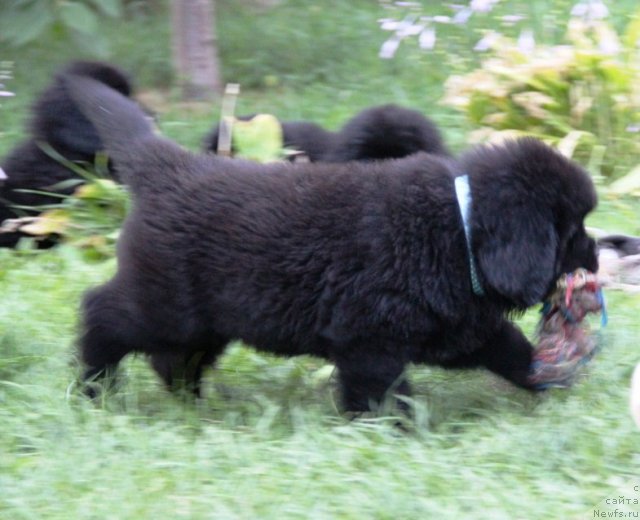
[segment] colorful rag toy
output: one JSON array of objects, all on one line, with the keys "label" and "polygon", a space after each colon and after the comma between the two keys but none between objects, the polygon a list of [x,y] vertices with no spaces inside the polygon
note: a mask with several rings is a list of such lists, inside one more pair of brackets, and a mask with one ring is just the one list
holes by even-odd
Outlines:
[{"label": "colorful rag toy", "polygon": [[583,321],[587,314],[600,312],[602,317],[602,326],[606,325],[607,316],[602,290],[594,274],[583,269],[579,269],[572,273],[564,275],[558,280],[556,290],[544,305],[537,333],[538,341],[534,351],[532,370],[529,381],[536,389],[544,389],[552,387],[568,387],[574,382],[582,366],[592,358],[598,348],[596,338],[590,334],[589,325]]}]

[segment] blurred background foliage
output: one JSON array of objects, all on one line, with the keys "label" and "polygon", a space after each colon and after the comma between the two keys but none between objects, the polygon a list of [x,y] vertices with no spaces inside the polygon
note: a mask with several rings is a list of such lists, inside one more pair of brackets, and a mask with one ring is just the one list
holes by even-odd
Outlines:
[{"label": "blurred background foliage", "polygon": [[[587,167],[603,192],[619,195],[640,194],[640,91],[636,88],[640,79],[640,7],[635,0],[622,0],[604,3],[600,0],[473,0],[459,4],[360,0],[345,2],[338,0],[216,0],[216,40],[224,82],[238,82],[242,88],[237,113],[271,113],[282,119],[309,119],[334,130],[355,113],[368,106],[393,102],[418,109],[440,125],[451,148],[457,152],[472,143],[530,133],[555,145]],[[0,4],[0,59],[5,64],[0,89],[8,95],[0,98],[0,156],[22,137],[31,99],[46,83],[54,70],[70,59],[79,57],[109,59],[131,72],[142,100],[156,112],[161,132],[190,148],[198,149],[203,136],[219,117],[218,103],[182,103],[172,63],[170,11],[167,0],[16,0]],[[69,201],[68,212],[85,207],[86,201]]]},{"label": "blurred background foliage", "polygon": [[[600,2],[568,0],[474,0],[467,4],[474,9],[468,17],[447,3],[358,0],[309,2],[305,0],[217,0],[216,5],[217,44],[222,62],[222,77],[265,99],[264,108],[284,117],[306,117],[334,127],[363,106],[391,101],[417,107],[441,123],[452,135],[454,149],[466,144],[468,133],[481,127],[524,131],[548,136],[558,141],[574,129],[586,133],[582,140],[607,147],[608,156],[620,158],[620,141],[629,136],[624,132],[637,121],[638,100],[632,88],[638,74],[638,13],[640,9],[635,0],[621,0],[607,3],[607,16],[596,23],[607,28],[606,38],[618,40],[621,49],[614,55],[601,50],[595,40],[605,38],[593,26],[578,27],[575,5]],[[133,73],[138,84],[145,89],[171,90],[176,81],[171,61],[169,12],[166,0],[16,0],[0,3],[0,59],[15,62],[13,89],[24,100],[45,84],[52,70],[69,59],[81,56],[111,59]],[[397,39],[399,48],[390,59],[380,59],[378,51],[390,37],[381,21],[406,21],[404,28],[431,27],[433,41],[430,48],[428,34],[406,34]],[[619,177],[630,164],[614,166],[609,159],[599,168],[606,177]],[[527,54],[518,51],[523,32],[533,37],[535,49]],[[534,70],[545,60],[548,74]],[[532,116],[533,105],[541,107],[540,117]],[[548,70],[559,69],[552,82]],[[482,39],[489,40],[481,50],[477,45]],[[627,144],[621,151],[635,153]],[[527,96],[526,92],[537,92],[543,95]],[[7,147],[0,141],[0,153]],[[300,102],[296,93],[305,93]]]},{"label": "blurred background foliage", "polygon": [[115,18],[122,18],[122,5],[120,0],[81,0],[60,2],[53,0],[11,0],[0,4],[0,40],[4,41],[15,47],[19,47],[33,42],[38,39],[53,37],[67,37],[73,40],[80,46],[87,46],[92,53],[104,56],[108,55],[108,41],[105,33],[99,30],[100,18],[104,16]]},{"label": "blurred background foliage", "polygon": [[444,102],[462,111],[479,130],[474,133],[478,140],[499,135],[530,134],[549,142],[587,166],[593,175],[612,180],[627,174],[637,163],[640,150],[640,93],[636,87],[640,81],[639,53],[640,31],[640,8],[619,34],[608,20],[574,17],[569,21],[564,43],[555,45],[539,44],[526,49],[514,39],[498,36],[489,44],[488,55],[476,69],[463,75],[453,75],[446,81]]}]

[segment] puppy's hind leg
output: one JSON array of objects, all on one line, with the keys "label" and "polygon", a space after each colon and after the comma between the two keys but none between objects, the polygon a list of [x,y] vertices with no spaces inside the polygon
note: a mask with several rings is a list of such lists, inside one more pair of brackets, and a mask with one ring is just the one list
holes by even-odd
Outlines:
[{"label": "puppy's hind leg", "polygon": [[226,345],[227,341],[221,338],[216,338],[198,342],[188,347],[177,348],[170,352],[159,352],[151,355],[151,365],[163,381],[169,390],[174,391],[183,389],[192,392],[196,398],[201,397],[201,380],[204,368],[213,364]]},{"label": "puppy's hind leg", "polygon": [[96,397],[98,393],[95,383],[99,382],[114,375],[117,366],[123,357],[136,349],[140,335],[138,328],[133,324],[130,314],[122,306],[122,300],[116,297],[114,289],[110,283],[88,292],[84,299],[82,307],[82,331],[79,341],[79,350],[80,358],[84,366],[82,380],[85,384],[84,391],[90,398]]}]

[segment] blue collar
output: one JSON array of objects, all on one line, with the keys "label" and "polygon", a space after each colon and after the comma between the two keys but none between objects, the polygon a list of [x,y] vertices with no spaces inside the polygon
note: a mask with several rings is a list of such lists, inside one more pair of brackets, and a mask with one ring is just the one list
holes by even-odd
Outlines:
[{"label": "blue collar", "polygon": [[462,219],[465,236],[468,255],[470,274],[473,292],[478,296],[483,296],[485,293],[479,279],[477,266],[471,245],[471,232],[469,220],[469,216],[472,199],[468,175],[455,177],[455,189],[460,212]]}]

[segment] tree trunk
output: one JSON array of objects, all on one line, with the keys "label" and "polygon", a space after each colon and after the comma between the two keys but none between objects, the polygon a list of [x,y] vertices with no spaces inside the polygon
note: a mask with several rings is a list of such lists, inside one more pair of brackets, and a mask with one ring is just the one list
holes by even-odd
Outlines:
[{"label": "tree trunk", "polygon": [[182,86],[183,98],[187,100],[202,100],[211,99],[219,95],[221,87],[220,70],[215,29],[215,0],[172,0],[171,7],[173,49],[174,65]]}]

